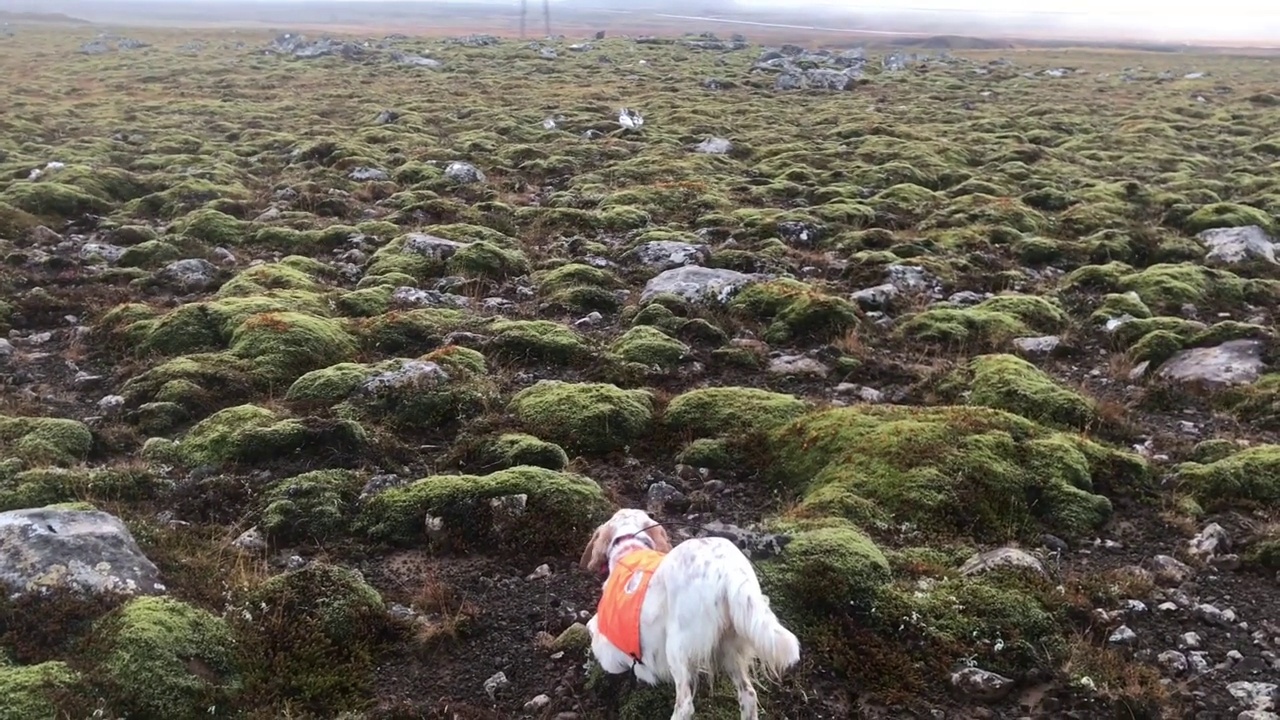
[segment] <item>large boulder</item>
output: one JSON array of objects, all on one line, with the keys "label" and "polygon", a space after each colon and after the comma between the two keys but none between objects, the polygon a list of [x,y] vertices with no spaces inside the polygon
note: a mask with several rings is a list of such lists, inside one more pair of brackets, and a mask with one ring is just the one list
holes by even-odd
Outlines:
[{"label": "large boulder", "polygon": [[124,523],[114,516],[101,511],[47,507],[0,512],[0,581],[11,596],[64,589],[78,592],[97,593],[113,592],[134,595],[161,595],[167,592],[156,566],[144,555]]}]

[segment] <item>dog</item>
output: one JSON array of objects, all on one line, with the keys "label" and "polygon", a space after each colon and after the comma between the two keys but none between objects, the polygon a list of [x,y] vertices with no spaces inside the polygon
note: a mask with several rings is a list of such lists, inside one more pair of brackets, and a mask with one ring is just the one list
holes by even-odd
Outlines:
[{"label": "dog", "polygon": [[748,558],[729,540],[717,537],[693,538],[672,547],[667,532],[642,510],[621,509],[596,529],[581,558],[582,569],[607,575],[603,597],[588,624],[592,652],[604,672],[617,675],[632,670],[639,680],[650,685],[673,681],[677,689],[672,720],[689,720],[693,715],[697,678],[701,672],[713,676],[722,667],[735,685],[741,720],[758,720],[757,694],[750,676],[756,661],[774,678],[799,661],[800,645],[797,637],[780,623],[770,607]]}]

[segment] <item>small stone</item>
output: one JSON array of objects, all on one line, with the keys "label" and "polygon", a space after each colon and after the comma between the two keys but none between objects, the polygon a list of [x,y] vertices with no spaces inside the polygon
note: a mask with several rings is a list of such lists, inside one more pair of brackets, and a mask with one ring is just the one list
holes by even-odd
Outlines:
[{"label": "small stone", "polygon": [[107,395],[99,400],[97,404],[100,411],[107,415],[113,415],[118,413],[124,407],[125,401],[125,397],[118,395]]},{"label": "small stone", "polygon": [[530,581],[548,577],[552,574],[549,565],[543,564],[537,567],[531,574],[525,578]]},{"label": "small stone", "polygon": [[525,712],[535,713],[547,707],[551,702],[551,698],[545,694],[539,694],[527,702],[524,706]]},{"label": "small stone", "polygon": [[1045,575],[1045,569],[1039,560],[1034,556],[1018,548],[1005,547],[975,554],[968,559],[959,569],[960,575],[970,575],[979,574],[999,568],[1015,568],[1029,570],[1040,576]]},{"label": "small stone", "polygon": [[499,671],[484,682],[483,687],[484,691],[491,701],[496,701],[496,696],[497,692],[509,686],[510,682],[504,673]]},{"label": "small stone", "polygon": [[1187,632],[1180,636],[1178,643],[1179,649],[1187,650],[1199,648],[1201,644],[1201,638],[1196,632]]},{"label": "small stone", "polygon": [[1161,653],[1157,656],[1157,663],[1170,675],[1177,676],[1185,673],[1188,668],[1188,662],[1186,656],[1182,653],[1175,650],[1169,650]]},{"label": "small stone", "polygon": [[1030,337],[1014,338],[1013,343],[1016,348],[1025,355],[1033,357],[1048,357],[1058,350],[1062,343],[1061,339],[1057,336],[1040,336],[1038,337]]},{"label": "small stone", "polygon": [[1126,625],[1122,625],[1110,634],[1108,641],[1111,645],[1133,645],[1138,639],[1136,633]]},{"label": "small stone", "polygon": [[232,542],[232,545],[243,550],[247,550],[254,551],[266,549],[267,544],[258,528],[255,526],[244,532]]},{"label": "small stone", "polygon": [[953,686],[972,698],[985,701],[996,701],[1006,697],[1013,687],[1015,681],[999,674],[974,667],[970,667],[959,670],[951,675],[951,682]]}]

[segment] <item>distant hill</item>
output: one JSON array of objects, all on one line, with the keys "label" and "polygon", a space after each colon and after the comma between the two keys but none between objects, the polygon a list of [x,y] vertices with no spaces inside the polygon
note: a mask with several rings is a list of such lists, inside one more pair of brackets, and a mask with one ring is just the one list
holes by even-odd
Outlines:
[{"label": "distant hill", "polygon": [[89,21],[62,13],[50,12],[16,12],[0,10],[0,22],[9,23],[30,23],[53,24],[86,25],[92,24]]}]

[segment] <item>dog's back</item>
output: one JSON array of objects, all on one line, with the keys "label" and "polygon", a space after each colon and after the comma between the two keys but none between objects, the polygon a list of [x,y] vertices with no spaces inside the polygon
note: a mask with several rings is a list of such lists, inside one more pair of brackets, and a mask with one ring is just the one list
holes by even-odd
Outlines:
[{"label": "dog's back", "polygon": [[717,537],[688,539],[673,548],[655,574],[651,590],[660,593],[662,602],[647,603],[641,620],[644,632],[653,634],[652,649],[665,657],[655,659],[665,671],[673,664],[680,663],[697,670],[712,671],[727,664],[750,661],[749,657],[758,658],[767,672],[776,676],[799,660],[799,643],[795,635],[780,624],[762,592],[754,568],[742,552],[729,540]]}]

